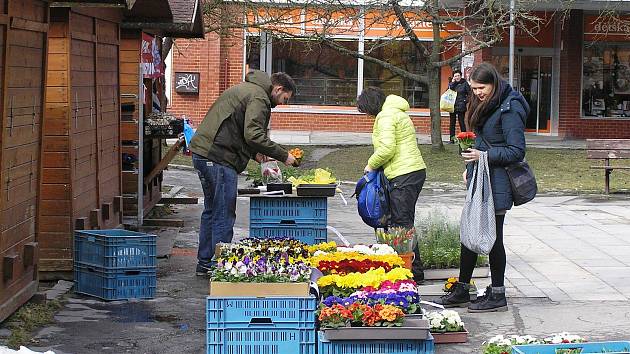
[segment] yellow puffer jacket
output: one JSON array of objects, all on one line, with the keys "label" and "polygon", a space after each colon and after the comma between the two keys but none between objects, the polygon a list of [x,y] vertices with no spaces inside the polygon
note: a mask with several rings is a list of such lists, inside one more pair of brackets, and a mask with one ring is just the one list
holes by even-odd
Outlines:
[{"label": "yellow puffer jacket", "polygon": [[426,168],[420,151],[417,144],[416,137],[415,128],[409,116],[406,112],[410,108],[408,103],[404,98],[394,95],[388,95],[384,103],[381,111],[376,117],[373,128],[372,141],[374,148],[374,152],[368,160],[369,167],[376,169],[383,166],[385,175],[389,180],[399,176]]}]

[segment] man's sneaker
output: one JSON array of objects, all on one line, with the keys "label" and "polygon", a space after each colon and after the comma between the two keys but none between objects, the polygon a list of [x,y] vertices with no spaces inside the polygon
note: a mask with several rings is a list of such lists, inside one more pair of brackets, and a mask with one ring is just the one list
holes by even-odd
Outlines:
[{"label": "man's sneaker", "polygon": [[505,292],[493,292],[491,286],[486,290],[486,294],[481,301],[472,303],[468,308],[468,312],[476,313],[491,312],[503,312],[508,310],[507,301],[505,296]]},{"label": "man's sneaker", "polygon": [[469,285],[457,281],[453,287],[452,291],[447,294],[440,297],[435,303],[442,305],[447,308],[456,307],[467,307],[470,303]]},{"label": "man's sneaker", "polygon": [[196,276],[208,276],[208,272],[211,270],[210,266],[203,265],[201,264],[197,264],[196,269]]}]

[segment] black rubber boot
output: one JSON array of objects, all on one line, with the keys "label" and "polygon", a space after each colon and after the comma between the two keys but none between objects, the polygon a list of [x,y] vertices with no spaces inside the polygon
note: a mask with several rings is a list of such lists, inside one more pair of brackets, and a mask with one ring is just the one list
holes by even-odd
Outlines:
[{"label": "black rubber boot", "polygon": [[494,312],[503,312],[508,310],[507,301],[505,295],[505,291],[504,286],[500,288],[492,288],[485,290],[490,292],[488,295],[483,297],[481,301],[472,303],[468,308],[468,311],[473,313]]},{"label": "black rubber boot", "polygon": [[470,296],[469,291],[470,287],[469,284],[458,282],[456,282],[451,292],[445,295],[441,296],[439,300],[435,301],[435,303],[442,305],[447,308],[456,307],[467,307],[470,303]]}]

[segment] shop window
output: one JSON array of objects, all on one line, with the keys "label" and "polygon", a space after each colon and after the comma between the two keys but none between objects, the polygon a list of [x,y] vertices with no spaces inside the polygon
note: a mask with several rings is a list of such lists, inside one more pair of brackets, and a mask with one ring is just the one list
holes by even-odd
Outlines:
[{"label": "shop window", "polygon": [[401,77],[378,64],[364,61],[364,87],[373,86],[379,87],[384,90],[387,94],[394,94],[405,98],[409,103],[411,108],[428,108],[428,79],[423,60],[418,54],[410,41],[391,41],[387,42],[366,40],[365,45],[365,53],[371,56],[384,61],[412,73],[422,75],[423,79],[417,82]]},{"label": "shop window", "polygon": [[261,51],[260,46],[260,36],[247,36],[246,51],[246,71],[248,71],[256,69],[260,69],[260,55]]},{"label": "shop window", "polygon": [[630,45],[626,44],[606,43],[590,43],[586,42],[584,48],[582,87],[582,113],[584,117],[630,117]]},{"label": "shop window", "polygon": [[[357,69],[358,65],[357,59],[316,43],[298,39],[290,39],[284,40],[274,38],[272,44],[272,72],[285,72],[293,78],[298,89],[297,93],[291,101],[292,104],[343,106],[356,106],[358,73]],[[338,40],[337,43],[352,51],[358,51],[358,42],[354,40]]]}]

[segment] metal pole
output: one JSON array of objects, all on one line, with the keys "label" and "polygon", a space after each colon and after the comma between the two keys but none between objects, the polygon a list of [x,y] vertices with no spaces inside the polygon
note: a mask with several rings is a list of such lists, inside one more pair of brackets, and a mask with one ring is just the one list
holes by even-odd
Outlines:
[{"label": "metal pole", "polygon": [[515,55],[514,51],[515,41],[515,33],[514,18],[514,14],[515,0],[510,0],[510,23],[509,46],[509,81],[510,85],[514,86],[514,67]]}]

